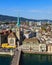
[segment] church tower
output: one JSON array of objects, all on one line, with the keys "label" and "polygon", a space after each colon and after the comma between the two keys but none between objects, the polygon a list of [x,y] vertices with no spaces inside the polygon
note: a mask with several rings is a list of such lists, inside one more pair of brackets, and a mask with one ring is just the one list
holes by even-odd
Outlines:
[{"label": "church tower", "polygon": [[[17,18],[17,24],[16,24],[16,35],[18,39],[20,41],[20,18],[19,17]],[[19,43],[19,42],[18,42]],[[19,45],[19,44],[18,45]]]}]

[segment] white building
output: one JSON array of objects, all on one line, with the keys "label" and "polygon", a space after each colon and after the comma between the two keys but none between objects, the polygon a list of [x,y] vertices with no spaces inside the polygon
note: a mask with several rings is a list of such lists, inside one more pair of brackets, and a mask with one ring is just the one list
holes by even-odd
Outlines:
[{"label": "white building", "polygon": [[41,21],[36,23],[38,24],[36,25],[41,25]]},{"label": "white building", "polygon": [[40,44],[40,52],[46,52],[46,44]]},{"label": "white building", "polygon": [[39,42],[38,42],[37,38],[31,38],[29,39],[25,39],[23,42],[22,50],[28,50],[26,51],[30,50],[29,51],[39,52],[40,50]]}]

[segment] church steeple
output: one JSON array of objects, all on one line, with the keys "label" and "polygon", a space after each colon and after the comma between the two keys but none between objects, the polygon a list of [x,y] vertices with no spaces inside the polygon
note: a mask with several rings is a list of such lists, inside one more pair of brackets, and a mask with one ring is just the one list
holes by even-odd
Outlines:
[{"label": "church steeple", "polygon": [[20,39],[20,19],[18,15],[17,22],[16,27],[17,25],[16,31],[16,35],[19,41]]},{"label": "church steeple", "polygon": [[20,27],[20,19],[18,15],[17,21],[17,25],[16,23],[17,27]]}]

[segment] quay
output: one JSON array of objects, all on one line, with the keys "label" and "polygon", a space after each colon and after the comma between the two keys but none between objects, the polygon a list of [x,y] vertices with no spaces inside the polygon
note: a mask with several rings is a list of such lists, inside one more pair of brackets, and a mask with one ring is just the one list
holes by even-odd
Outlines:
[{"label": "quay", "polygon": [[27,51],[24,50],[21,52],[26,53],[37,54],[42,54],[46,55],[44,54],[48,55],[52,55],[52,53],[46,52],[37,52],[31,51],[25,50]]},{"label": "quay", "polygon": [[0,52],[0,55],[11,55],[11,56],[15,54],[12,52]]},{"label": "quay", "polygon": [[11,63],[11,65],[19,65],[20,58],[21,54],[21,49],[17,50],[19,49],[16,49],[12,60]]},{"label": "quay", "polygon": [[12,49],[10,50],[0,48],[0,55],[9,55],[13,56],[14,54],[13,50]]}]

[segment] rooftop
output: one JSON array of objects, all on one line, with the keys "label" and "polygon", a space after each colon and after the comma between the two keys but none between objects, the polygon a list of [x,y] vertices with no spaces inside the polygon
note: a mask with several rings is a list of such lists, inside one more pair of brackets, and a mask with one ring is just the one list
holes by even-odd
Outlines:
[{"label": "rooftop", "polygon": [[22,42],[38,42],[38,40],[35,36],[35,38],[28,38],[27,40],[27,38]]}]

